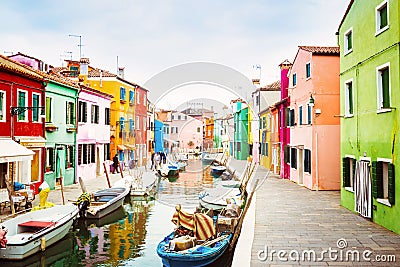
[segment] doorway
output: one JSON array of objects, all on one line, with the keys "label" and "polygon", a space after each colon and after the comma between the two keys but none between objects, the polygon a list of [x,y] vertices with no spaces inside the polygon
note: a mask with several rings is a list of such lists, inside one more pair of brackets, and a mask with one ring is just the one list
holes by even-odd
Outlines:
[{"label": "doorway", "polygon": [[304,173],[304,150],[303,148],[299,148],[298,151],[298,179],[299,177],[298,183],[301,185],[303,185]]}]

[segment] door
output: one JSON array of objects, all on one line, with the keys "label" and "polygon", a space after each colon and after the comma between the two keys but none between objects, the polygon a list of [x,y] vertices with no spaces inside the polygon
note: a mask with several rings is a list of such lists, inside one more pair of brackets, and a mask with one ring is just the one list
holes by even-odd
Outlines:
[{"label": "door", "polygon": [[370,170],[370,161],[356,161],[356,167],[354,181],[355,208],[355,211],[359,213],[362,216],[368,218],[372,218],[372,199],[371,195],[372,190]]},{"label": "door", "polygon": [[303,148],[299,148],[298,151],[298,158],[299,156],[298,165],[298,178],[299,178],[298,182],[299,184],[303,184],[304,172],[304,150]]},{"label": "door", "polygon": [[39,182],[39,170],[41,170],[40,165],[40,150],[32,150],[34,153],[33,158],[31,162],[31,182]]},{"label": "door", "polygon": [[101,171],[100,162],[101,164],[100,157],[100,149],[98,145],[96,148],[96,171],[97,175],[101,175]]},{"label": "door", "polygon": [[56,185],[61,185],[61,181],[60,177],[65,175],[65,162],[66,160],[65,155],[65,151],[64,147],[57,148],[56,157],[56,171],[55,169],[56,177]]}]

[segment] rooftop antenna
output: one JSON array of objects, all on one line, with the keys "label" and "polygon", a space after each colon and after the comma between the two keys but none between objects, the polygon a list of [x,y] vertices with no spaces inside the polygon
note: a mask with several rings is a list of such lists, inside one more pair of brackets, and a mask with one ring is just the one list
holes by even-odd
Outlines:
[{"label": "rooftop antenna", "polygon": [[80,35],[69,34],[69,37],[78,37],[79,39],[79,45],[78,45],[80,50],[79,55],[79,59],[82,58],[82,45],[83,47],[81,40],[82,40],[82,36]]}]

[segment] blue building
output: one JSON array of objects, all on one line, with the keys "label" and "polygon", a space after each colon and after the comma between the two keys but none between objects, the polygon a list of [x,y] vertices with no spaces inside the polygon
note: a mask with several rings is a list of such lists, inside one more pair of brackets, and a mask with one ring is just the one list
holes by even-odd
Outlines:
[{"label": "blue building", "polygon": [[155,153],[164,151],[163,142],[164,144],[164,135],[163,130],[164,124],[162,121],[155,119],[154,122],[154,139],[155,147],[154,151]]}]

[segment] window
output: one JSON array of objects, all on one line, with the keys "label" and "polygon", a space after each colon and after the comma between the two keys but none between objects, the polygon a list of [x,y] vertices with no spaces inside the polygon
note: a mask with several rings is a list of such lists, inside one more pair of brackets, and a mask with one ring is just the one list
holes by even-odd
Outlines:
[{"label": "window", "polygon": [[390,108],[391,104],[390,97],[390,67],[389,63],[384,64],[384,65],[377,67],[377,79],[378,101],[378,109],[383,109]]},{"label": "window", "polygon": [[137,104],[140,104],[140,93],[141,92],[137,91]]},{"label": "window", "polygon": [[129,103],[132,104],[134,103],[134,91],[130,90],[129,93]]},{"label": "window", "polygon": [[[18,107],[26,107],[27,105],[27,92],[23,91],[18,91]],[[24,111],[18,114],[18,121],[26,121],[27,119],[27,115],[26,117],[27,111],[27,110]]]},{"label": "window", "polygon": [[146,105],[147,99],[146,98],[146,94],[143,94],[143,105]]},{"label": "window", "polygon": [[347,54],[351,52],[352,50],[353,44],[352,39],[353,41],[352,32],[352,28],[345,32],[344,37],[344,53]]},{"label": "window", "polygon": [[136,116],[136,129],[138,130],[142,129],[140,127],[140,120],[139,116]]},{"label": "window", "polygon": [[308,110],[307,115],[307,122],[309,125],[312,124],[312,108],[310,104],[308,104],[307,107]]},{"label": "window", "polygon": [[121,101],[125,101],[126,99],[126,91],[124,87],[120,87],[120,99]]},{"label": "window", "polygon": [[50,97],[46,97],[46,123],[51,123],[52,121],[53,102],[53,99]]},{"label": "window", "polygon": [[345,82],[345,114],[346,116],[353,115],[353,82],[352,80]]},{"label": "window", "polygon": [[75,108],[74,107],[74,103],[72,102],[67,101],[66,104],[66,124],[74,124],[74,120],[75,120],[74,116],[74,112]]},{"label": "window", "polygon": [[[78,106],[78,122],[87,122],[87,102],[79,101]],[[46,115],[47,117],[47,112]],[[47,101],[46,102],[47,104]]]},{"label": "window", "polygon": [[343,169],[343,187],[345,187],[351,190],[352,192],[354,189],[354,180],[355,174],[356,160],[353,158],[349,157],[345,157],[342,159]]},{"label": "window", "polygon": [[291,168],[297,169],[297,149],[293,147],[291,148],[290,149],[290,162]]},{"label": "window", "polygon": [[295,118],[294,109],[290,109],[289,107],[288,112],[288,125],[286,126],[294,126],[295,124]]},{"label": "window", "polygon": [[302,106],[299,106],[299,125],[300,125],[304,124],[302,122],[303,118],[302,120],[303,115],[303,111]]},{"label": "window", "polygon": [[197,127],[197,132],[200,133],[200,127]]},{"label": "window", "polygon": [[92,105],[91,108],[91,122],[95,124],[99,124],[99,106],[97,105]]},{"label": "window", "polygon": [[311,175],[311,150],[307,149],[305,149],[304,152],[304,171],[310,173]]},{"label": "window", "polygon": [[257,94],[256,99],[256,104],[255,102],[256,106],[258,106],[260,105],[260,96],[261,95]]},{"label": "window", "polygon": [[78,147],[78,164],[84,164],[95,163],[95,150],[96,152],[95,144],[79,144]]},{"label": "window", "polygon": [[292,82],[294,88],[297,84],[297,77],[296,73],[292,75]]},{"label": "window", "polygon": [[39,120],[39,108],[38,108],[40,105],[40,95],[38,94],[33,93],[32,96],[32,107],[37,107],[32,109],[32,121],[34,122],[38,122]]},{"label": "window", "polygon": [[129,131],[133,131],[134,129],[134,122],[132,118],[130,119],[129,120]]},{"label": "window", "polygon": [[284,148],[284,162],[286,163],[290,163],[290,147],[286,145]]},{"label": "window", "polygon": [[307,79],[311,77],[311,65],[312,64],[308,63],[306,65],[306,77]]},{"label": "window", "polygon": [[382,32],[389,28],[389,20],[388,5],[387,0],[385,0],[377,7],[376,8],[376,35],[377,35]]},{"label": "window", "polygon": [[395,202],[395,183],[394,185],[395,178],[395,174],[394,165],[391,163],[391,159],[382,159],[378,158],[376,162],[372,162],[372,193],[374,198],[385,200],[387,200],[382,203],[393,205]]},{"label": "window", "polygon": [[175,120],[175,115],[172,115],[172,120]]},{"label": "window", "polygon": [[143,117],[143,130],[146,130],[146,117]]},{"label": "window", "polygon": [[108,160],[112,159],[110,157],[110,145],[111,144],[108,143],[104,144],[104,160]]},{"label": "window", "polygon": [[123,131],[124,129],[124,125],[125,127],[124,123],[124,119],[125,121],[124,117],[120,117],[120,122],[119,120],[120,127],[120,131]]},{"label": "window", "polygon": [[74,163],[74,146],[67,146],[66,149],[66,164],[67,168],[69,168],[73,167]]},{"label": "window", "polygon": [[110,108],[105,108],[105,125],[110,125]]},{"label": "window", "polygon": [[6,95],[4,91],[0,91],[0,121],[5,121],[6,119],[5,113],[6,111]]},{"label": "window", "polygon": [[45,171],[47,172],[54,171],[54,148],[53,148],[49,147],[51,148],[46,148],[46,166],[45,164],[46,169]]}]

